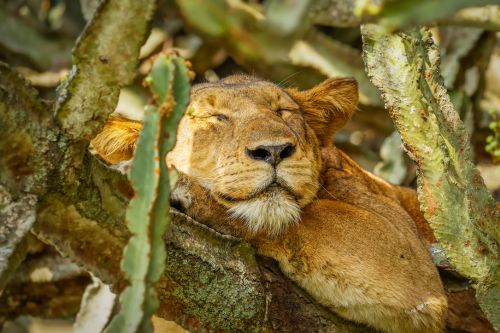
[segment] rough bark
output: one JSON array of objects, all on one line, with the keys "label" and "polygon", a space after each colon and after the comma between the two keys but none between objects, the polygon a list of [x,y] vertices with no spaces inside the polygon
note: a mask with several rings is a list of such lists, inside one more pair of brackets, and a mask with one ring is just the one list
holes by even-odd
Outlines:
[{"label": "rough bark", "polygon": [[[2,217],[7,221],[12,220],[18,232],[15,239],[7,234],[13,227],[6,227],[2,232],[2,247],[7,252],[5,257],[10,259],[1,271],[11,272],[23,256],[23,239],[29,227],[21,227],[33,223],[34,209],[38,210],[38,215],[43,215],[43,207],[82,198],[81,209],[85,207],[95,218],[100,212],[92,207],[92,199],[99,195],[97,188],[93,192],[85,187],[89,179],[89,169],[84,160],[89,140],[95,135],[106,118],[115,108],[120,87],[130,82],[134,77],[140,47],[145,38],[155,6],[155,0],[140,3],[129,0],[109,0],[101,3],[98,11],[81,36],[74,51],[75,64],[69,79],[60,88],[55,118],[48,106],[39,101],[35,90],[5,64],[0,63],[0,139],[0,184],[2,196]],[[69,219],[75,216],[75,211],[68,208],[64,217]],[[16,211],[23,211],[23,216],[13,216]],[[105,216],[99,216],[100,221],[109,219]],[[17,255],[9,256],[10,251]]]},{"label": "rough bark", "polygon": [[25,238],[35,220],[37,196],[45,192],[46,188],[45,182],[52,165],[44,156],[51,156],[51,147],[54,137],[54,131],[47,126],[50,122],[48,112],[45,107],[38,99],[35,91],[17,74],[9,70],[8,66],[0,62],[0,119],[0,174],[0,219],[2,223],[0,227],[0,289],[5,286],[6,279],[16,268],[24,258],[26,253],[26,243]]},{"label": "rough bark", "polygon": [[464,126],[450,101],[439,72],[439,53],[427,29],[413,29],[406,32],[393,35],[385,34],[383,29],[375,25],[364,25],[362,29],[365,64],[368,73],[373,82],[380,90],[387,108],[403,140],[406,151],[416,164],[418,173],[418,190],[421,209],[429,222],[451,262],[461,274],[475,281],[478,301],[495,328],[500,330],[500,268],[499,264],[500,214],[479,173],[474,165],[471,147]]},{"label": "rough bark", "polygon": [[35,212],[36,197],[32,195],[26,195],[13,202],[9,193],[0,185],[0,202],[2,209],[0,209],[0,220],[3,224],[0,224],[0,291],[4,288],[10,275],[15,271],[17,267],[25,258],[27,244],[26,237],[36,219],[36,210]]},{"label": "rough bark", "polygon": [[[165,238],[167,253],[166,270],[157,286],[157,292],[160,299],[160,308],[157,314],[166,319],[175,321],[192,332],[208,332],[219,330],[225,332],[311,332],[311,328],[318,332],[368,332],[371,331],[340,319],[317,304],[306,294],[281,274],[276,264],[264,258],[256,258],[254,251],[249,244],[241,240],[218,233],[180,213],[172,210],[172,224]],[[120,280],[119,264],[125,239],[114,238],[105,242],[91,241],[87,235],[91,234],[94,240],[102,237],[109,232],[106,228],[92,221],[79,218],[73,220],[55,220],[51,218],[44,219],[36,227],[36,232],[57,246],[60,251],[72,254],[72,258],[114,285],[116,290],[120,289]],[[119,245],[107,249],[103,255],[103,246],[111,243]],[[81,226],[73,229],[74,221]],[[61,205],[62,212],[64,216],[64,206]]]}]

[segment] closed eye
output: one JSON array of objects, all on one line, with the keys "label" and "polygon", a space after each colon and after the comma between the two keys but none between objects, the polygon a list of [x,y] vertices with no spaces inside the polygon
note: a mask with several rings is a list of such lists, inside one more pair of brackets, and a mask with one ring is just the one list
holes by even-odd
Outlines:
[{"label": "closed eye", "polygon": [[213,115],[214,118],[215,116],[217,120],[220,121],[224,121],[228,119],[227,116],[226,116],[222,114],[215,114],[217,115]]},{"label": "closed eye", "polygon": [[281,117],[285,115],[286,113],[290,113],[295,111],[294,109],[286,108],[278,108],[280,109],[276,110],[276,114]]},{"label": "closed eye", "polygon": [[195,115],[190,117],[194,118],[205,119],[210,119],[210,118],[214,119],[214,118],[219,121],[223,121],[228,120],[228,117],[223,114],[210,114],[206,115]]}]

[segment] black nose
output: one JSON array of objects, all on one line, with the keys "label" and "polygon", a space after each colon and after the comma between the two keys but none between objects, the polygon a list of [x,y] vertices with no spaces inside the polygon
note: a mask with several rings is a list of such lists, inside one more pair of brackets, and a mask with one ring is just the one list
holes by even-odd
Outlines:
[{"label": "black nose", "polygon": [[295,151],[295,146],[289,143],[281,145],[259,146],[254,149],[246,149],[247,155],[251,158],[255,160],[261,160],[266,162],[272,165],[276,165],[286,158],[292,155]]}]

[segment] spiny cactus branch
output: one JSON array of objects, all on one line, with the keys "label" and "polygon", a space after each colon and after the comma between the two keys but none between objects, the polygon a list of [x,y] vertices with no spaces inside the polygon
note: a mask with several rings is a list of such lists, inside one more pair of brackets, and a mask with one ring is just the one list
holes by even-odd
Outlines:
[{"label": "spiny cactus branch", "polygon": [[419,199],[422,211],[429,222],[451,262],[459,272],[477,283],[477,297],[483,309],[495,327],[500,330],[500,263],[499,259],[500,227],[500,214],[480,175],[473,162],[472,150],[463,124],[451,103],[439,71],[439,53],[427,28],[414,29],[394,35],[388,34],[379,26],[370,24],[362,26],[364,57],[367,71],[372,81],[380,90],[386,106],[403,140],[405,149],[417,165]]}]

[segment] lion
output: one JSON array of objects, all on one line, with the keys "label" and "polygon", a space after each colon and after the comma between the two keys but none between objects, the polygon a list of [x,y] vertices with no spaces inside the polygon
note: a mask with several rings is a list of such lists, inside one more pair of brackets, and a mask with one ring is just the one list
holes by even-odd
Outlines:
[{"label": "lion", "polygon": [[[343,127],[357,108],[358,92],[356,81],[350,78],[331,78],[308,90],[284,89],[270,82],[250,76],[234,75],[217,82],[196,85],[192,88],[190,104],[178,127],[176,147],[167,155],[167,164],[181,174],[171,199],[173,205],[195,219],[221,232],[244,238],[254,246],[259,254],[276,260],[284,274],[305,290],[318,302],[346,319],[367,325],[384,332],[442,332],[447,309],[447,301],[440,278],[427,249],[430,242],[435,242],[432,232],[420,212],[415,191],[392,185],[366,171],[333,144],[333,135]],[[142,123],[113,116],[92,143],[98,154],[112,164],[131,159]]]}]

